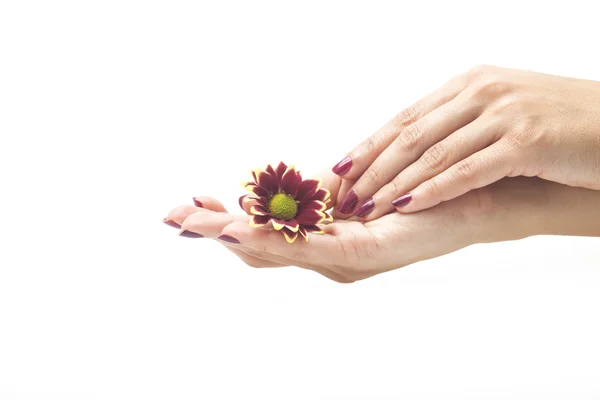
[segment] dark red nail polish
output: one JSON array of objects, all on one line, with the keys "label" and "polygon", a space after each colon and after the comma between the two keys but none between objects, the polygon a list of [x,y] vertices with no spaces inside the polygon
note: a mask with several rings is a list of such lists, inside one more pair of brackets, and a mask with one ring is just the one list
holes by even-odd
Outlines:
[{"label": "dark red nail polish", "polygon": [[374,200],[371,198],[363,203],[363,204],[356,209],[354,213],[355,216],[361,218],[365,217],[372,212],[375,206]]},{"label": "dark red nail polish", "polygon": [[343,214],[351,214],[353,210],[354,210],[358,203],[358,197],[352,189],[344,198],[340,204],[338,208],[338,211]]},{"label": "dark red nail polish", "polygon": [[188,238],[202,238],[205,236],[194,232],[187,231],[183,231],[179,233],[179,237],[180,236]]},{"label": "dark red nail polish", "polygon": [[240,244],[240,241],[233,237],[228,235],[222,235],[217,238],[217,239],[233,244]]},{"label": "dark red nail polish", "polygon": [[399,208],[403,207],[410,203],[412,199],[412,194],[408,194],[404,195],[395,199],[392,203],[394,207]]},{"label": "dark red nail polish", "polygon": [[333,172],[338,175],[341,176],[345,174],[351,169],[353,164],[351,156],[347,156],[334,166],[332,169]]},{"label": "dark red nail polish", "polygon": [[171,220],[167,220],[167,218],[165,218],[161,221],[164,223],[174,228],[180,229],[180,225],[177,223]]},{"label": "dark red nail polish", "polygon": [[193,200],[194,205],[197,207],[203,208],[203,204],[194,197]]}]

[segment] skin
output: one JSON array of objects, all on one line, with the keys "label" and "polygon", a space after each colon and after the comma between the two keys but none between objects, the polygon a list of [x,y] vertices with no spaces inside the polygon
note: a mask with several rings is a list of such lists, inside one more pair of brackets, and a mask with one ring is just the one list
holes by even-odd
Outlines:
[{"label": "skin", "polygon": [[[324,227],[325,235],[310,235],[308,242],[300,241],[289,245],[279,232],[263,228],[253,228],[248,225],[249,215],[231,215],[216,198],[197,197],[203,206],[183,205],[171,210],[165,220],[181,224],[181,231],[195,232],[209,238],[227,235],[238,240],[239,244],[218,241],[252,267],[263,268],[295,266],[314,271],[337,282],[349,283],[458,250],[472,244],[519,239],[535,235],[559,235],[600,236],[600,191],[569,187],[540,179],[520,177],[504,179],[428,210],[408,215],[393,212],[368,223],[347,219],[337,219]],[[341,178],[330,173],[320,176],[331,191],[334,199],[343,185]],[[251,204],[243,203],[247,212]]]},{"label": "skin", "polygon": [[429,208],[505,178],[518,176],[537,177],[566,185],[600,190],[600,82],[568,78],[527,71],[506,69],[490,66],[480,66],[454,78],[438,90],[404,110],[348,154],[353,166],[342,174],[345,181],[337,199],[341,201],[351,189],[358,197],[358,206],[351,213],[370,200],[374,200],[374,208],[368,215],[361,215],[365,221],[372,221],[394,210],[393,200],[407,194],[412,196],[410,202],[397,209],[403,213],[411,213]]}]

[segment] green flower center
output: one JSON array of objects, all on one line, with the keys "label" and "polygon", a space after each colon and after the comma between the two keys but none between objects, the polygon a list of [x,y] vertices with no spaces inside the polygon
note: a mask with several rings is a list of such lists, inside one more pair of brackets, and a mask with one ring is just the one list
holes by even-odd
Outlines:
[{"label": "green flower center", "polygon": [[284,193],[277,193],[270,198],[267,205],[269,211],[272,216],[279,219],[288,220],[293,219],[297,214],[298,206],[294,198]]}]

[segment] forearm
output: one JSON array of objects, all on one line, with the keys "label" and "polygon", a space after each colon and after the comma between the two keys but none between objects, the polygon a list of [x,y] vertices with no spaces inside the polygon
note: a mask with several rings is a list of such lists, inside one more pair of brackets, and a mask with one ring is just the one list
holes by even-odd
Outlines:
[{"label": "forearm", "polygon": [[512,178],[500,181],[486,189],[489,200],[487,207],[480,207],[473,219],[477,227],[479,242],[491,242],[507,240],[513,240],[538,235],[600,236],[600,191],[571,187],[547,181],[537,178]]},{"label": "forearm", "polygon": [[545,208],[541,210],[542,216],[539,226],[538,235],[558,235],[581,236],[595,236],[600,237],[600,190],[593,190],[571,187],[552,183],[549,190],[551,193]]}]

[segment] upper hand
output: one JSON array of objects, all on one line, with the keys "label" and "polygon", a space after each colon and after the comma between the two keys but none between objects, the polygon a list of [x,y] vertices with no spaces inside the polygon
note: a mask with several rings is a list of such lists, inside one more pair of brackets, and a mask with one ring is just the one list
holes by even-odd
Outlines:
[{"label": "upper hand", "polygon": [[600,83],[523,71],[484,66],[476,68],[451,80],[441,88],[400,113],[377,132],[357,147],[333,169],[347,181],[339,193],[337,211],[373,220],[392,211],[395,207],[405,213],[426,209],[459,196],[473,189],[486,186],[505,177],[534,176],[572,186],[600,189]]}]

